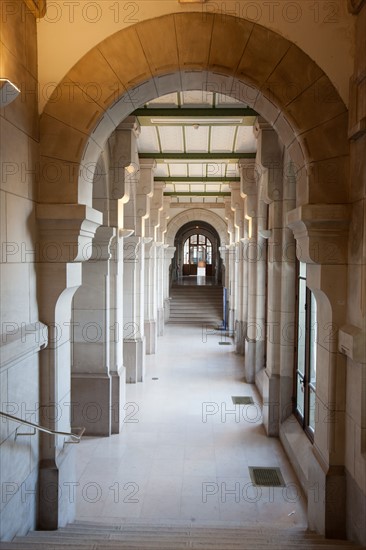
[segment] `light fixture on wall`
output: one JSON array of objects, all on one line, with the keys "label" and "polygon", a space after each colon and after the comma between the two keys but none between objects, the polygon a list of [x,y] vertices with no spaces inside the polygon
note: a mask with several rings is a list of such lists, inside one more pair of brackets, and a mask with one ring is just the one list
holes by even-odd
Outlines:
[{"label": "light fixture on wall", "polygon": [[251,239],[252,237],[252,217],[246,214],[245,217],[245,218],[248,222],[248,238]]},{"label": "light fixture on wall", "polygon": [[19,94],[20,90],[14,83],[9,80],[5,78],[0,78],[0,106],[1,108],[5,107],[15,100]]},{"label": "light fixture on wall", "polygon": [[134,233],[134,229],[130,229],[120,228],[119,231],[119,238],[127,238],[133,235]]},{"label": "light fixture on wall", "polygon": [[137,165],[136,165],[133,163],[130,164],[125,168],[128,173],[129,175],[130,173],[130,175],[135,173],[136,171],[137,173]]}]

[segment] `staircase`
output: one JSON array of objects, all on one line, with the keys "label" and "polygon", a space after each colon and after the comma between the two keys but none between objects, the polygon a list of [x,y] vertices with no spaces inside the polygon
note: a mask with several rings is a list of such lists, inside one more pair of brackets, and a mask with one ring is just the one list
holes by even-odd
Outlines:
[{"label": "staircase", "polygon": [[30,532],[27,537],[16,537],[13,542],[0,543],[0,549],[5,550],[30,549],[39,550],[55,550],[67,548],[71,550],[176,550],[183,549],[220,550],[336,550],[360,549],[360,547],[350,542],[324,539],[320,536],[294,527],[289,528],[254,526],[245,526],[221,527],[206,525],[197,525],[183,522],[174,524],[162,523],[140,523],[136,522],[117,524],[83,522],[79,521],[57,531]]},{"label": "staircase", "polygon": [[199,323],[208,323],[216,325],[221,325],[223,317],[223,287],[216,286],[174,285],[171,290],[170,316],[169,323],[188,323],[192,324]]}]

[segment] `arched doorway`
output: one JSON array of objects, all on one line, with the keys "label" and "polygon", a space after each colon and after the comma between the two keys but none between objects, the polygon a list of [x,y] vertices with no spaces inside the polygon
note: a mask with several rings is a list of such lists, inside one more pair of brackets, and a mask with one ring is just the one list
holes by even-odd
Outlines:
[{"label": "arched doorway", "polygon": [[218,233],[215,228],[204,222],[194,221],[186,224],[179,230],[175,238],[174,245],[176,249],[174,261],[174,266],[176,275],[175,279],[182,277],[206,277],[217,282],[221,282],[221,266],[219,254],[220,240]]}]

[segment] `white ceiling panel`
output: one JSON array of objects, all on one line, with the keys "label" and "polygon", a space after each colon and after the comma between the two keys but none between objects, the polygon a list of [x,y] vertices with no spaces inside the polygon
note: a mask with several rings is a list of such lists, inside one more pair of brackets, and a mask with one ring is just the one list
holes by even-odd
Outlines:
[{"label": "white ceiling panel", "polygon": [[200,203],[204,202],[204,198],[202,197],[197,197],[193,196],[192,198],[191,196],[191,202],[194,203]]},{"label": "white ceiling panel", "polygon": [[169,169],[171,178],[172,177],[187,177],[187,164],[185,163],[169,163]]},{"label": "white ceiling panel", "polygon": [[175,191],[178,192],[188,192],[190,191],[190,187],[189,184],[183,183],[176,183],[175,186]]},{"label": "white ceiling panel", "polygon": [[173,192],[175,191],[175,187],[174,184],[170,183],[167,183],[164,189],[164,192]]},{"label": "white ceiling panel", "polygon": [[167,164],[163,163],[158,163],[154,175],[158,177],[169,177],[169,169]]},{"label": "white ceiling panel", "polygon": [[240,126],[238,129],[236,141],[235,146],[235,152],[249,153],[256,152],[257,141],[254,135],[253,128],[252,126]]},{"label": "white ceiling panel", "polygon": [[221,192],[230,192],[230,188],[229,184],[225,184],[227,183],[223,184],[222,184],[221,188]]},{"label": "white ceiling panel", "polygon": [[191,191],[194,192],[205,192],[205,185],[200,183],[192,183],[191,186]]},{"label": "white ceiling panel", "polygon": [[160,149],[158,139],[156,128],[152,126],[142,126],[140,135],[137,139],[138,151],[142,153],[147,152],[159,153]]},{"label": "white ceiling panel", "polygon": [[209,192],[221,192],[221,188],[220,184],[206,184],[206,191]]},{"label": "white ceiling panel", "polygon": [[189,171],[189,176],[192,177],[206,177],[206,167],[207,165],[203,163],[194,163],[188,165]]},{"label": "white ceiling panel", "polygon": [[227,163],[219,160],[218,161],[212,160],[207,165],[207,177],[213,177],[218,178],[225,177],[226,173]]},{"label": "white ceiling panel", "polygon": [[181,92],[181,102],[182,106],[187,106],[191,107],[194,105],[198,105],[201,107],[207,106],[210,107],[213,105],[213,94],[214,93],[202,90],[195,91],[189,91]]},{"label": "white ceiling panel", "polygon": [[191,153],[208,153],[209,126],[200,126],[196,129],[192,126],[185,126],[185,132],[186,152]]},{"label": "white ceiling panel", "polygon": [[179,202],[186,203],[187,203],[191,202],[191,198],[189,197],[179,197]]},{"label": "white ceiling panel", "polygon": [[235,126],[213,126],[211,130],[211,152],[231,152],[233,149],[233,142],[235,134],[236,128]]},{"label": "white ceiling panel", "polygon": [[166,127],[158,126],[162,151],[163,152],[184,152],[183,133],[182,127],[178,126],[164,126]]}]

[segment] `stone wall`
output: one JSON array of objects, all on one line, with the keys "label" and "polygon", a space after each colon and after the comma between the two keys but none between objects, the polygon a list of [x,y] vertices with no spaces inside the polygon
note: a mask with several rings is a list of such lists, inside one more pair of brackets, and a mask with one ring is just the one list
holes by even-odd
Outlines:
[{"label": "stone wall", "polygon": [[354,71],[351,81],[350,113],[349,122],[350,152],[350,200],[352,207],[352,216],[349,241],[348,292],[347,325],[341,332],[340,345],[347,355],[346,390],[346,408],[345,463],[347,483],[347,522],[348,536],[366,544],[366,369],[366,225],[366,99],[366,2],[351,2],[355,5],[364,5],[356,15],[356,53]]},{"label": "stone wall", "polygon": [[[11,103],[0,111],[0,149],[1,165],[0,190],[1,248],[0,281],[1,353],[0,360],[1,410],[8,413],[38,423],[39,393],[39,369],[38,350],[47,343],[47,328],[39,322],[37,302],[36,271],[34,250],[36,238],[35,203],[37,195],[36,175],[39,157],[39,137],[37,95],[37,54],[36,21],[22,0],[17,0],[10,3],[1,3],[0,47],[1,51],[1,77],[9,79],[19,87],[22,93]],[[10,539],[17,533],[25,533],[36,524],[36,490],[38,463],[38,435],[16,437],[16,431],[20,424],[0,418],[1,486],[1,510],[0,539]],[[18,431],[28,433],[30,429],[23,426]]]}]

